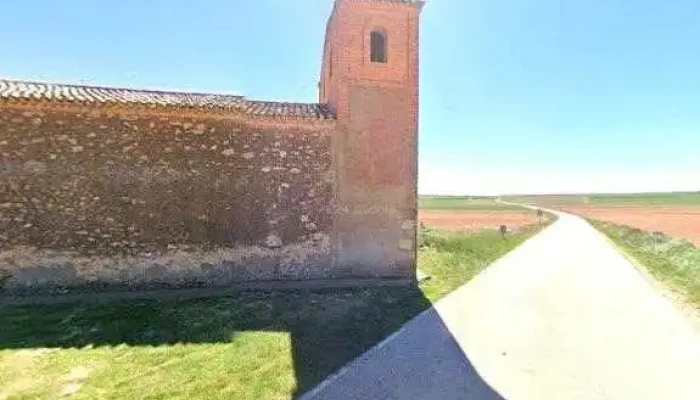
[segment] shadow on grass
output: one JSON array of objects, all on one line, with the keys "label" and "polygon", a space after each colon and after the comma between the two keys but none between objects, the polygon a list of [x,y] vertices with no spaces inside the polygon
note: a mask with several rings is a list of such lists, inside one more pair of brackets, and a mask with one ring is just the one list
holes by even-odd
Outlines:
[{"label": "shadow on grass", "polygon": [[[183,300],[179,301],[151,299],[40,305],[7,305],[0,307],[0,349],[59,348],[81,348],[85,346],[114,346],[122,344],[133,346],[155,346],[182,343],[234,343],[242,333],[252,331],[287,332],[291,335],[294,368],[297,384],[297,395],[310,390],[327,376],[377,343],[431,305],[417,287],[394,287],[321,291],[242,292],[228,297]],[[438,343],[443,343],[451,337],[439,318],[433,320],[433,331],[441,335]],[[429,335],[424,340],[431,341],[437,338]],[[465,356],[463,362],[470,365]]]}]

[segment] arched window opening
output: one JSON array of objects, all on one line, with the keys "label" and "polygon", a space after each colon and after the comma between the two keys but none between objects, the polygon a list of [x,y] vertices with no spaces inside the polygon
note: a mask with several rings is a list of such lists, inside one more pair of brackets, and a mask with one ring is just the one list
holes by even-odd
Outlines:
[{"label": "arched window opening", "polygon": [[370,60],[371,62],[380,63],[387,63],[387,37],[385,33],[379,30],[375,30],[370,33],[370,45],[371,43]]}]

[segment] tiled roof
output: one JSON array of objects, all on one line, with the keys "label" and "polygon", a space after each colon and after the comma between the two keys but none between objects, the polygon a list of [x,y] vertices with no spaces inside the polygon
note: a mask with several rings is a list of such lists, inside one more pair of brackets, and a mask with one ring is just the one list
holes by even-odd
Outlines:
[{"label": "tiled roof", "polygon": [[390,3],[407,4],[414,4],[418,6],[420,6],[426,1],[422,0],[348,0],[351,1],[356,1],[377,2]]},{"label": "tiled roof", "polygon": [[312,119],[334,119],[333,114],[326,105],[313,103],[291,103],[256,101],[247,100],[243,96],[146,90],[89,86],[6,80],[0,79],[0,100],[38,100],[73,103],[80,103],[86,105],[112,104],[135,105],[143,105],[152,107],[216,109],[235,112],[243,112],[250,115],[276,117],[290,117]]}]

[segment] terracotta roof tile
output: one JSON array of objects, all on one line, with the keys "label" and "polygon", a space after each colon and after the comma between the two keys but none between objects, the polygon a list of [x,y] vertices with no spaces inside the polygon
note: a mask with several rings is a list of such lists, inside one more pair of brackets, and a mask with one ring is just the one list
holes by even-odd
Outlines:
[{"label": "terracotta roof tile", "polygon": [[423,0],[347,0],[350,1],[354,1],[377,2],[390,3],[405,4],[409,4],[417,6],[422,6],[425,1]]},{"label": "terracotta roof tile", "polygon": [[256,116],[315,119],[334,119],[329,107],[323,104],[311,103],[290,103],[248,100],[242,96],[214,94],[174,92],[89,86],[7,80],[0,79],[0,100],[29,100],[33,99],[49,101],[79,103],[87,105],[92,104],[113,104],[142,105],[154,107],[195,108],[215,109],[242,112]]}]

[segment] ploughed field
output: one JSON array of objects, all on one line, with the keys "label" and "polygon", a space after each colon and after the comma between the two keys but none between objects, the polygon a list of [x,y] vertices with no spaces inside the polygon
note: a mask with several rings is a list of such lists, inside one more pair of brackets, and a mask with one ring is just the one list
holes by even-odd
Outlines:
[{"label": "ploughed field", "polygon": [[419,221],[426,226],[457,231],[474,231],[488,229],[496,229],[505,224],[510,232],[538,222],[537,214],[532,211],[518,207],[496,203],[495,198],[455,197],[421,197],[419,201]]},{"label": "ploughed field", "polygon": [[653,193],[651,194],[612,195],[526,196],[507,200],[540,205],[557,209],[588,218],[632,227],[651,232],[661,232],[669,236],[688,240],[700,247],[700,193]]},{"label": "ploughed field", "polygon": [[621,206],[570,206],[562,207],[561,210],[589,218],[637,228],[643,230],[653,232],[662,232],[669,236],[687,239],[700,247],[700,205],[695,207],[687,206],[637,206],[633,207]]}]

